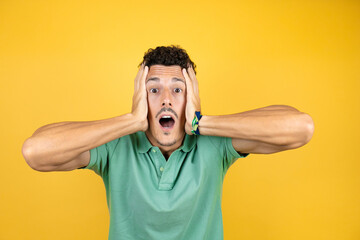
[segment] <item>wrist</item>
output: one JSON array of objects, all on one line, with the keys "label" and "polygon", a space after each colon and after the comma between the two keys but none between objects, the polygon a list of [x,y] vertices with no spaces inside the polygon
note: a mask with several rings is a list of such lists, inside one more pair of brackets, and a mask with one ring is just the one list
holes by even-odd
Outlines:
[{"label": "wrist", "polygon": [[[224,132],[228,130],[226,129],[224,129],[224,123],[226,128],[226,124],[224,121],[225,119],[220,116],[204,115],[206,116],[202,116],[201,121],[199,121],[199,128],[201,135],[219,136],[223,136]],[[233,131],[233,129],[230,130]]]},{"label": "wrist", "polygon": [[132,113],[129,113],[128,115],[132,122],[132,124],[135,128],[135,132],[139,131],[143,131],[143,132],[147,130],[148,128],[148,121],[147,117],[141,116],[142,117],[137,116]]},{"label": "wrist", "polygon": [[196,135],[200,135],[199,123],[202,117],[201,113],[199,112],[201,111],[195,111],[193,121],[192,119],[191,128],[192,129],[191,132]]}]

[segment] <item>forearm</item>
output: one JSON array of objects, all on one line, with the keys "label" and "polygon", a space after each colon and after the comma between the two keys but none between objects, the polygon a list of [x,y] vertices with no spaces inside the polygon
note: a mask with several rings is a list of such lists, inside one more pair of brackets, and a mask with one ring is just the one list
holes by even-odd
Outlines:
[{"label": "forearm", "polygon": [[219,136],[260,141],[266,143],[278,145],[288,145],[295,144],[299,142],[306,141],[309,136],[309,127],[312,122],[312,120],[310,116],[290,106],[278,105],[275,105],[266,107],[230,115],[216,116],[203,116],[199,123],[200,134],[205,135]]},{"label": "forearm", "polygon": [[83,122],[66,122],[50,124],[40,128],[29,138],[24,142],[23,149],[24,156],[28,162],[35,162],[40,165],[45,164],[57,165],[64,164],[82,153],[120,137],[142,130],[141,122],[133,118],[131,114],[127,114],[109,119]]}]

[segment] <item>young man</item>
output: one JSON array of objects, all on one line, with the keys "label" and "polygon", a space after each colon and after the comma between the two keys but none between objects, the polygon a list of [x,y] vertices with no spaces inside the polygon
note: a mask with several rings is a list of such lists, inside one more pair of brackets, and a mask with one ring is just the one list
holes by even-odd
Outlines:
[{"label": "young man", "polygon": [[219,116],[201,116],[198,84],[195,73],[195,65],[190,59],[186,51],[177,46],[151,48],[145,55],[135,80],[135,88],[131,113],[104,120],[84,122],[64,122],[47,125],[38,129],[23,145],[23,155],[30,167],[38,171],[67,171],[77,169],[91,169],[103,179],[106,189],[110,218],[109,239],[125,239],[144,240],[154,239],[179,240],[197,239],[216,240],[223,239],[223,231],[221,207],[222,187],[225,174],[230,166],[239,158],[244,158],[250,153],[267,154],[301,147],[311,140],[314,129],[312,118],[307,114],[285,105],[275,105],[231,115]]}]

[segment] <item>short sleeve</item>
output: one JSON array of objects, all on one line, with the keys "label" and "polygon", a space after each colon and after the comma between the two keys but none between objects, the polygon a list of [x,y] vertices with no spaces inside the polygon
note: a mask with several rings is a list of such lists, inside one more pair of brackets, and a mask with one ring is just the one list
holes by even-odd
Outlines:
[{"label": "short sleeve", "polygon": [[238,159],[247,157],[250,154],[248,153],[243,153],[237,152],[234,148],[232,144],[232,139],[228,137],[224,137],[223,139],[224,153],[224,157],[223,161],[224,171],[226,172],[231,165]]},{"label": "short sleeve", "polygon": [[104,144],[92,149],[90,149],[90,161],[88,165],[84,167],[78,168],[79,169],[89,169],[93,170],[96,174],[102,177],[106,174],[107,174],[108,170],[109,160],[113,153],[116,147],[117,143],[119,139],[116,139],[112,141]]},{"label": "short sleeve", "polygon": [[101,176],[105,173],[107,165],[108,165],[108,159],[109,153],[105,144],[98,147],[91,149],[90,150],[90,161],[88,165],[78,169],[90,169],[94,171],[97,175]]}]

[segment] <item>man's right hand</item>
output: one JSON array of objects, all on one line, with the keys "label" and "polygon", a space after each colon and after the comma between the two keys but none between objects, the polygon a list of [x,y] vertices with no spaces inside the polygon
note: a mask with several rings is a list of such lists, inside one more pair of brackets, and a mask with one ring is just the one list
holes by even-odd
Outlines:
[{"label": "man's right hand", "polygon": [[134,133],[138,131],[146,131],[148,128],[148,122],[147,117],[148,111],[147,94],[145,84],[146,77],[148,73],[148,67],[142,65],[135,79],[135,88],[133,100],[132,112],[111,118],[92,121],[74,122],[64,122],[49,124],[38,129],[32,136],[25,140],[22,149],[22,153],[29,166],[35,170],[40,171],[68,171],[89,165],[90,159],[90,150],[120,137]]},{"label": "man's right hand", "polygon": [[145,63],[143,63],[140,68],[134,81],[134,91],[132,109],[132,114],[135,119],[141,123],[141,131],[146,131],[148,128],[148,121],[147,119],[148,111],[147,94],[145,81],[148,73],[148,67],[143,64]]}]

